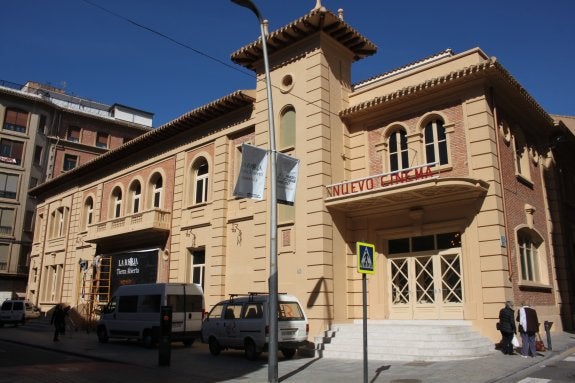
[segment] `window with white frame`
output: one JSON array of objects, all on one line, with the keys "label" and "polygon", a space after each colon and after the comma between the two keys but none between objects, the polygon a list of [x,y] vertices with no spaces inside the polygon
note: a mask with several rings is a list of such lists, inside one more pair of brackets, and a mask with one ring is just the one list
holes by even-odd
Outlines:
[{"label": "window with white frame", "polygon": [[56,238],[64,236],[67,230],[67,225],[68,213],[69,209],[66,207],[59,207],[51,213],[50,220],[50,238]]},{"label": "window with white frame", "polygon": [[201,285],[202,289],[204,288],[205,264],[205,250],[190,250],[190,268],[191,266],[190,273],[190,282]]},{"label": "window with white frame", "polygon": [[163,184],[163,179],[161,175],[160,174],[156,174],[152,181],[152,207],[157,209],[161,208],[162,204]]},{"label": "window with white frame", "polygon": [[140,211],[141,201],[141,185],[139,181],[134,181],[131,186],[130,188],[131,202],[131,212],[133,213],[137,213]]},{"label": "window with white frame", "polygon": [[61,207],[57,209],[57,230],[56,235],[57,237],[61,237],[65,235],[67,228],[67,224],[68,208],[66,207]]},{"label": "window with white frame", "polygon": [[84,206],[84,223],[83,227],[85,228],[92,223],[93,219],[93,201],[92,197],[88,197],[85,201]]},{"label": "window with white frame", "polygon": [[520,262],[521,274],[521,278],[523,281],[534,282],[546,282],[546,278],[543,277],[542,268],[546,263],[542,261],[543,253],[543,242],[540,236],[532,230],[526,229],[520,229],[517,233],[518,247]]},{"label": "window with white frame", "polygon": [[400,129],[391,133],[388,138],[389,160],[389,170],[393,172],[402,169],[409,168],[409,161],[407,141],[407,135],[404,129]]},{"label": "window with white frame", "polygon": [[194,177],[194,204],[199,204],[207,202],[208,198],[209,171],[208,163],[205,158],[200,158],[193,167]]},{"label": "window with white frame", "polygon": [[44,272],[43,295],[43,300],[51,302],[59,302],[60,298],[60,288],[62,281],[62,275],[63,265],[59,264],[57,265],[49,265],[44,268]]},{"label": "window with white frame", "polygon": [[121,187],[117,187],[113,190],[112,195],[112,217],[115,218],[121,217],[122,213],[122,190],[119,188]]},{"label": "window with white frame", "polygon": [[436,163],[439,165],[444,165],[448,164],[448,151],[446,133],[443,121],[439,119],[435,119],[427,124],[424,129],[424,139],[426,162],[427,164]]}]

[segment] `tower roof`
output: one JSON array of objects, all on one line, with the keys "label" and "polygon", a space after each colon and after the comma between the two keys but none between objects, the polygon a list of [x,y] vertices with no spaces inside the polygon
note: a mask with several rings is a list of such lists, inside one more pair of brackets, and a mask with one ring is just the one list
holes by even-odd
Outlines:
[{"label": "tower roof", "polygon": [[[319,32],[326,33],[341,44],[349,49],[354,54],[354,61],[356,61],[376,53],[378,47],[346,23],[343,20],[341,9],[338,16],[322,7],[316,7],[306,15],[271,33],[267,34],[267,50],[270,55],[284,48]],[[255,70],[257,61],[262,60],[263,51],[261,37],[258,40],[238,50],[231,55],[232,61],[249,69]]]}]

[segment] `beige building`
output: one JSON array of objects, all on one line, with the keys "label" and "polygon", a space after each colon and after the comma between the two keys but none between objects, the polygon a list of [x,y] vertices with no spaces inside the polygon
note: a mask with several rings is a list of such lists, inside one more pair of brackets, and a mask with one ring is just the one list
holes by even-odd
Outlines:
[{"label": "beige building", "polygon": [[[554,329],[572,328],[573,283],[567,277],[573,270],[572,227],[561,217],[562,207],[571,204],[560,192],[562,187],[554,156],[556,137],[573,146],[573,135],[562,122],[549,116],[497,60],[476,47],[460,54],[447,50],[354,85],[351,81],[352,63],[376,53],[377,47],[344,21],[342,16],[319,7],[268,36],[278,151],[300,159],[295,206],[278,206],[278,253],[279,291],[297,295],[304,305],[311,324],[310,338],[333,324],[362,318],[362,277],[357,271],[356,242],[375,244],[375,274],[368,276],[368,319],[458,319],[468,321],[485,336],[499,340],[494,324],[505,300],[525,301],[537,307],[540,321],[554,321]],[[92,306],[105,303],[107,294],[120,284],[158,281],[193,282],[203,285],[208,307],[232,293],[268,290],[269,252],[269,200],[235,199],[233,191],[240,163],[242,143],[268,148],[268,115],[261,42],[255,41],[232,54],[232,61],[256,72],[255,90],[235,92],[194,110],[32,190],[39,201],[27,297],[47,310],[62,300],[88,314]]]},{"label": "beige building", "polygon": [[33,82],[22,85],[1,81],[0,86],[0,220],[0,300],[25,296],[34,225],[35,199],[28,196],[29,189],[87,162],[111,149],[115,149],[131,139],[151,130],[152,114],[120,105],[106,105],[67,94],[61,89]]}]

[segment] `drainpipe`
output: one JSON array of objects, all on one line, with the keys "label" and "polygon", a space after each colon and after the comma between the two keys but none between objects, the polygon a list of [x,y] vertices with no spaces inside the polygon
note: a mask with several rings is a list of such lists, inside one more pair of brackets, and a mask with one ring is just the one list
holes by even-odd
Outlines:
[{"label": "drainpipe", "polygon": [[499,122],[497,112],[493,87],[490,87],[490,93],[492,106],[493,116],[495,127],[495,136],[500,180],[501,184],[501,193],[503,213],[504,227],[504,233],[506,237],[506,242],[505,251],[508,261],[508,265],[509,281],[512,281],[512,277],[513,275],[511,257],[509,250],[509,240],[508,227],[506,213],[506,207],[505,190],[503,180],[503,175],[499,135]]}]

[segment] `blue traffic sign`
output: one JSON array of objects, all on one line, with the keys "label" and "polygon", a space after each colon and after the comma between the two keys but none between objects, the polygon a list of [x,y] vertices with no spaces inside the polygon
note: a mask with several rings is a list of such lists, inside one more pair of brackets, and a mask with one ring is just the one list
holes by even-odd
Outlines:
[{"label": "blue traffic sign", "polygon": [[375,274],[375,245],[361,242],[357,242],[356,246],[357,258],[357,264],[358,272],[365,274]]}]

